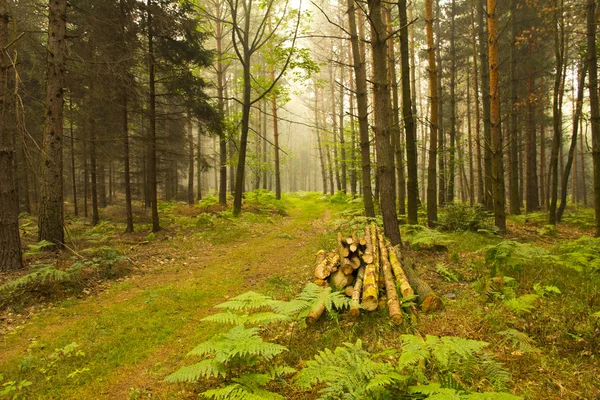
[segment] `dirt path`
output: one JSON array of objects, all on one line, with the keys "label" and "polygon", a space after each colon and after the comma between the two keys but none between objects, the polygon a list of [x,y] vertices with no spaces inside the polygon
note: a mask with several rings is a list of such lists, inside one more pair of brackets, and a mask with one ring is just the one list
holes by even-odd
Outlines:
[{"label": "dirt path", "polygon": [[[4,337],[0,345],[0,372],[8,373],[29,354],[39,354],[40,359],[49,352],[36,349],[53,349],[75,341],[87,355],[79,362],[65,362],[65,373],[58,373],[51,379],[52,387],[40,387],[44,398],[111,399],[126,399],[137,393],[152,393],[152,398],[185,397],[178,386],[161,383],[165,376],[191,361],[182,358],[191,348],[216,332],[211,324],[199,324],[199,320],[208,314],[213,306],[232,296],[251,290],[264,290],[268,287],[267,280],[277,277],[295,287],[310,277],[310,270],[302,267],[311,263],[315,252],[323,240],[330,213],[325,204],[295,204],[289,216],[275,219],[272,224],[256,224],[248,237],[226,244],[211,244],[185,236],[154,244],[147,250],[152,255],[130,254],[146,266],[139,273],[123,281],[111,284],[101,293],[82,300],[72,301],[35,317],[17,334]],[[77,382],[63,376],[73,368],[89,368],[89,372],[80,375]],[[32,351],[31,343],[36,343]]]}]

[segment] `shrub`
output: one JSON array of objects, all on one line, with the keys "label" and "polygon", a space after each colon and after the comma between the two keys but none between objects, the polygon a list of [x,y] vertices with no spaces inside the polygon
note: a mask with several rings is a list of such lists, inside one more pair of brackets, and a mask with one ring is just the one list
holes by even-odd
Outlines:
[{"label": "shrub", "polygon": [[489,211],[485,210],[484,206],[478,204],[471,206],[467,204],[459,202],[455,202],[447,205],[441,213],[438,222],[440,230],[456,232],[463,231],[473,231],[475,232],[481,229],[489,230],[494,225],[491,221],[492,215]]}]

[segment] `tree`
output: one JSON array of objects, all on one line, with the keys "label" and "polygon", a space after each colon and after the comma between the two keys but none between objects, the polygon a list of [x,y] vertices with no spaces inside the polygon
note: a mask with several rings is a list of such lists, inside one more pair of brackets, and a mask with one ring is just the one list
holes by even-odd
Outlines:
[{"label": "tree", "polygon": [[359,41],[359,37],[356,20],[356,9],[354,0],[347,0],[350,37],[352,49],[353,65],[356,81],[356,94],[359,130],[362,180],[361,181],[365,213],[367,217],[375,217],[371,180],[369,141],[368,110],[367,88],[366,61],[361,54]]},{"label": "tree", "polygon": [[493,208],[495,220],[495,224],[503,233],[506,229],[505,202],[505,193],[503,163],[503,153],[500,114],[499,79],[498,42],[496,9],[496,0],[487,0],[488,7],[487,11],[488,19],[488,32],[489,40],[488,47],[489,51],[490,103],[491,147],[492,157],[492,174]]},{"label": "tree", "polygon": [[510,134],[509,138],[510,152],[509,183],[510,213],[516,215],[520,215],[519,179],[518,140],[517,110],[518,104],[516,71],[517,67],[516,47],[517,35],[516,30],[517,24],[516,17],[517,19],[516,6],[517,0],[511,0],[510,5],[510,25],[511,29],[510,50],[510,108],[509,112],[510,116]]},{"label": "tree", "polygon": [[[279,72],[268,86],[259,92],[256,96],[252,96],[252,85],[253,81],[252,70],[252,56],[270,41],[284,22],[284,18],[279,19],[271,31],[267,32],[268,21],[275,4],[275,0],[270,0],[264,7],[254,4],[254,0],[226,0],[231,14],[231,36],[234,50],[242,66],[242,81],[243,89],[242,98],[240,102],[242,107],[241,130],[237,169],[235,180],[235,187],[233,211],[235,215],[241,213],[242,199],[242,194],[244,190],[244,180],[251,107],[271,92],[287,70],[294,52],[300,17],[299,11],[290,48],[280,49],[287,39],[283,39],[278,46],[272,46],[284,52],[284,62]],[[287,3],[283,12],[287,15]],[[258,17],[257,21],[253,21],[254,17]]]},{"label": "tree", "polygon": [[11,124],[8,120],[12,113],[9,112],[10,104],[9,89],[7,77],[10,65],[7,53],[9,46],[9,29],[10,17],[8,5],[6,0],[0,0],[0,123],[0,172],[0,219],[0,271],[4,272],[23,268],[18,220],[19,208],[16,189],[15,177],[13,173],[14,151],[12,140]]},{"label": "tree", "polygon": [[594,192],[596,228],[595,236],[600,238],[600,114],[598,98],[598,78],[597,65],[596,42],[596,4],[595,0],[587,0],[587,46],[589,77],[589,93],[591,114],[592,136],[592,151],[594,174]]},{"label": "tree", "polygon": [[373,64],[374,122],[375,141],[377,153],[377,168],[380,187],[380,201],[385,233],[394,247],[401,243],[398,221],[395,202],[393,150],[390,139],[391,132],[390,121],[391,123],[390,113],[391,109],[390,92],[388,77],[387,48],[387,33],[382,17],[382,6],[380,0],[368,0],[371,29],[371,41]]},{"label": "tree", "polygon": [[416,128],[414,119],[410,79],[409,50],[408,25],[407,14],[407,0],[400,0],[398,4],[400,29],[400,44],[402,75],[402,111],[404,123],[406,142],[407,172],[407,219],[409,224],[418,224],[418,170],[417,151]]},{"label": "tree", "polygon": [[38,237],[39,241],[45,240],[52,243],[55,248],[62,248],[64,244],[63,180],[62,171],[63,167],[62,148],[64,88],[65,84],[66,34],[66,14],[67,0],[49,0],[49,8],[47,54],[46,98],[45,103],[46,107],[42,151],[40,200],[38,226],[39,230]]},{"label": "tree", "polygon": [[438,80],[433,32],[433,7],[432,0],[425,0],[425,17],[428,63],[430,100],[430,127],[428,173],[427,198],[427,207],[428,225],[431,227],[437,225],[437,202],[436,195],[437,191],[436,180],[436,167],[437,147],[438,125]]}]

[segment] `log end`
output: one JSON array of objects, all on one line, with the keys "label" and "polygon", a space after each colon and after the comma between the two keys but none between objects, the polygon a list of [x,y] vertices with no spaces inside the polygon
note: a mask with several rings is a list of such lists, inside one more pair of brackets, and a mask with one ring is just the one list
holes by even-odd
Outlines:
[{"label": "log end", "polygon": [[325,287],[328,286],[328,281],[324,279],[314,279],[313,282],[314,283],[319,286]]},{"label": "log end", "polygon": [[430,295],[425,298],[421,305],[421,308],[424,313],[426,313],[438,311],[443,309],[443,304],[441,299],[436,295]]},{"label": "log end", "polygon": [[372,296],[368,296],[363,298],[362,303],[363,308],[368,311],[375,311],[378,307],[378,300],[377,298]]},{"label": "log end", "polygon": [[397,325],[401,325],[403,321],[403,317],[401,313],[397,314],[395,314],[390,316],[390,318],[393,324]]},{"label": "log end", "polygon": [[350,316],[353,318],[358,318],[360,315],[360,309],[358,307],[354,307],[350,309]]}]

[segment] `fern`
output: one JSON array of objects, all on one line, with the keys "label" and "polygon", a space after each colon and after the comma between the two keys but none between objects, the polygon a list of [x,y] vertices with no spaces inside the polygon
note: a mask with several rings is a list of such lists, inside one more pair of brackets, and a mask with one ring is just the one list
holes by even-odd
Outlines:
[{"label": "fern", "polygon": [[512,312],[519,316],[531,313],[535,307],[535,302],[540,297],[536,294],[527,294],[522,296],[504,301],[504,305]]},{"label": "fern", "polygon": [[250,291],[230,299],[225,302],[215,306],[217,308],[223,308],[228,310],[239,311],[248,311],[260,309],[271,306],[274,301],[270,296],[263,295],[252,291]]},{"label": "fern", "polygon": [[237,314],[230,311],[222,313],[218,313],[204,318],[200,321],[210,322],[214,322],[222,324],[243,325],[247,324],[254,325],[268,324],[270,323],[282,321],[289,321],[292,319],[287,315],[270,312],[261,312],[250,314]]},{"label": "fern", "polygon": [[27,256],[35,255],[50,249],[55,248],[55,244],[51,242],[46,240],[41,240],[43,241],[40,241],[35,244],[29,244],[28,246],[28,250],[22,255]]},{"label": "fern", "polygon": [[344,309],[349,307],[351,300],[341,292],[332,292],[320,286],[313,283],[308,283],[301,292],[295,298],[288,302],[284,302],[280,301],[271,303],[271,308],[276,312],[287,315],[292,316],[301,321],[303,321],[313,307],[317,304],[324,303],[327,312],[331,315],[335,315],[336,310]]},{"label": "fern", "polygon": [[445,388],[438,383],[431,383],[427,385],[411,386],[408,393],[425,395],[426,399],[433,400],[517,400],[522,398],[506,393],[491,392],[477,393],[469,393],[465,391],[451,388]]},{"label": "fern", "polygon": [[448,238],[447,235],[434,230],[423,228],[412,234],[407,235],[407,240],[414,250],[422,250],[447,251],[447,246],[454,242]]},{"label": "fern", "polygon": [[405,376],[398,373],[390,364],[374,361],[369,353],[362,348],[362,343],[359,339],[355,344],[345,343],[343,347],[338,347],[333,351],[326,349],[315,356],[314,360],[307,361],[307,366],[296,376],[295,383],[299,388],[308,389],[318,383],[326,384],[324,388],[320,389],[321,399],[366,399],[377,398],[389,392],[389,388],[407,380]]},{"label": "fern", "polygon": [[508,329],[497,334],[503,336],[503,338],[500,342],[500,346],[510,342],[511,346],[516,349],[525,353],[539,353],[539,349],[535,345],[535,341],[526,334],[517,330],[513,329]]},{"label": "fern", "polygon": [[43,265],[43,267],[29,274],[23,276],[17,279],[11,280],[0,286],[0,293],[13,293],[17,290],[30,285],[38,285],[68,281],[71,276],[67,273],[48,265]]},{"label": "fern", "polygon": [[[542,248],[531,244],[525,244],[510,240],[505,240],[497,244],[484,247],[480,251],[485,252],[485,259],[487,264],[491,265],[494,269],[507,267],[513,270],[517,270],[527,265],[539,262],[543,262],[550,265],[554,265],[558,263],[558,258]],[[492,270],[492,276],[496,275],[496,271]]]},{"label": "fern", "polygon": [[234,383],[221,388],[208,390],[199,394],[204,397],[217,400],[277,400],[284,399],[284,397],[278,394],[256,387],[249,387],[238,383]]},{"label": "fern", "polygon": [[448,268],[445,264],[439,263],[441,264],[437,264],[436,269],[437,273],[441,275],[447,282],[457,282],[461,279],[457,272],[450,268]]},{"label": "fern", "polygon": [[559,258],[560,258],[562,265],[580,272],[600,272],[600,238],[593,238],[585,236],[576,240],[569,242],[558,247]]}]

